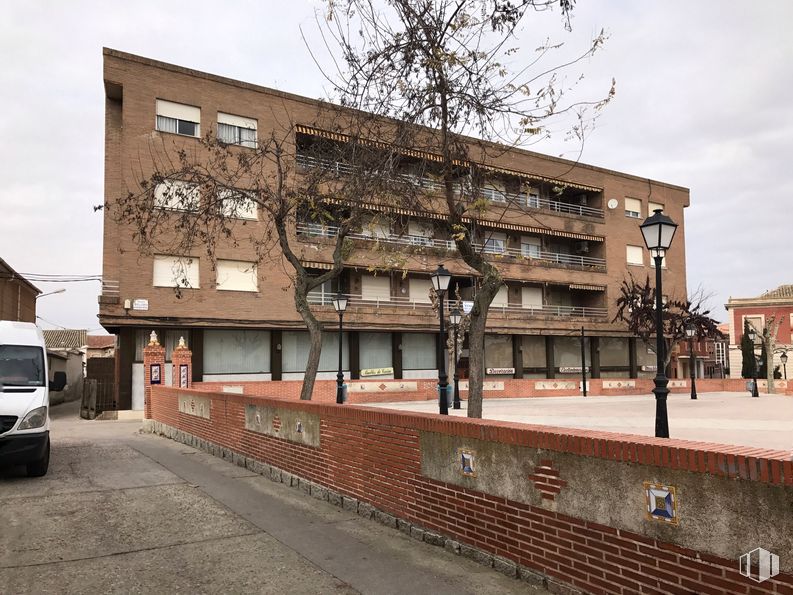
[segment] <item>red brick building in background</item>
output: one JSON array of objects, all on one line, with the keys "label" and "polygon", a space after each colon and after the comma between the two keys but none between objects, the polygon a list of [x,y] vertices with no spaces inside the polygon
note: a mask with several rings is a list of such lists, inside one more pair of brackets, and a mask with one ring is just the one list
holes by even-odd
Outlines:
[{"label": "red brick building in background", "polygon": [[[481,167],[490,174],[481,192],[493,206],[471,229],[484,254],[496,262],[506,283],[489,310],[485,366],[502,373],[501,378],[579,378],[581,362],[579,331],[586,329],[585,361],[593,378],[652,376],[656,356],[631,337],[623,325],[612,323],[620,282],[627,276],[655,276],[638,225],[659,207],[680,225],[664,267],[664,294],[686,297],[684,209],[690,205],[688,188],[531,152],[504,148],[502,155]],[[256,262],[255,250],[243,242],[220,246],[216,270],[203,253],[142,255],[133,241],[131,226],[117,223],[106,208],[104,223],[103,280],[99,317],[104,328],[118,336],[118,399],[120,408],[143,408],[143,350],[155,328],[165,349],[165,379],[171,379],[171,355],[181,336],[193,353],[192,381],[301,380],[308,349],[308,335],[294,305],[288,265],[282,262]],[[293,139],[297,173],[313,166],[310,156],[300,148],[339,137],[314,125],[321,103],[310,99],[105,48],[104,53],[105,117],[105,198],[107,203],[138,189],[141,179],[154,173],[146,160],[154,147],[191,152],[204,134],[212,134],[246,152],[286,121],[297,123]],[[476,274],[458,257],[449,238],[433,227],[434,212],[408,212],[389,215],[388,222],[370,225],[351,235],[355,247],[339,283],[350,298],[342,347],[346,378],[428,379],[437,377],[436,348],[438,321],[429,301],[430,273],[444,263],[465,300],[476,292]],[[335,230],[306,221],[297,223],[294,242],[305,263],[319,273],[330,266]],[[335,283],[318,289],[311,297],[317,317],[335,329],[339,322],[329,300],[340,285]],[[406,268],[374,275],[369,270],[383,246],[408,256]],[[318,379],[334,379],[338,346],[335,331],[326,335]],[[244,236],[264,233],[264,224],[254,209],[238,214]],[[425,176],[417,180],[428,193],[437,192],[437,180]],[[173,267],[181,266],[183,284],[176,296]]]},{"label": "red brick building in background", "polygon": [[[757,297],[749,298],[730,298],[725,306],[728,314],[729,330],[729,357],[731,378],[741,378],[742,356],[740,345],[743,335],[744,321],[748,321],[755,329],[759,337],[773,316],[780,324],[776,336],[776,348],[773,357],[773,367],[779,366],[779,372],[785,375],[785,368],[780,359],[782,353],[791,352],[793,348],[793,285],[782,285],[774,290],[768,291]],[[758,355],[760,352],[760,338],[756,339]],[[793,373],[793,361],[789,365]]]},{"label": "red brick building in background", "polygon": [[36,300],[41,291],[12,268],[5,261],[0,258],[0,320],[5,320],[36,323]]}]

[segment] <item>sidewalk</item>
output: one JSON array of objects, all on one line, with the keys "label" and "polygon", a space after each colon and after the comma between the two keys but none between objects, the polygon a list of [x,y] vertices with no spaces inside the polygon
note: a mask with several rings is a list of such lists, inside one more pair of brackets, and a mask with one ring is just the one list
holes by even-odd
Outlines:
[{"label": "sidewalk", "polygon": [[471,593],[484,594],[541,592],[522,582],[368,520],[199,451],[165,439],[136,433],[140,423],[120,421],[79,421],[78,407],[69,402],[53,409],[51,473],[40,479],[27,479],[18,472],[0,472],[0,540],[0,584],[9,592],[147,593],[152,592],[209,593]]}]

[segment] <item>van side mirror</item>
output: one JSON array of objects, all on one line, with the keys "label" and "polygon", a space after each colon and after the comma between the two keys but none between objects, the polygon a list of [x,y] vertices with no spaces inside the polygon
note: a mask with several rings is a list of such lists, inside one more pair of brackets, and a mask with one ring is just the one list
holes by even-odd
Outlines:
[{"label": "van side mirror", "polygon": [[65,387],[67,383],[66,373],[62,371],[56,371],[53,375],[53,380],[49,384],[49,388],[51,391],[58,392],[62,391]]}]

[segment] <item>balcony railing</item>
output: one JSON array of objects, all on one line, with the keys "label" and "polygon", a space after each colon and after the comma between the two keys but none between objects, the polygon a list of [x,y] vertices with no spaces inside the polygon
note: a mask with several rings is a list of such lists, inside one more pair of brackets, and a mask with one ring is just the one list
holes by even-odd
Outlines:
[{"label": "balcony railing", "polygon": [[484,244],[472,243],[473,248],[480,250],[484,254],[509,257],[533,261],[540,261],[544,263],[549,263],[561,265],[570,265],[584,267],[600,267],[605,268],[606,264],[605,259],[599,258],[576,255],[550,252],[539,250],[531,250],[527,251],[523,249],[509,248],[488,243]]},{"label": "balcony railing", "polygon": [[[392,235],[394,234],[383,235],[373,231],[372,233],[360,232],[350,232],[347,237],[357,240],[374,241],[390,244],[409,246],[421,246],[454,251],[456,247],[453,240],[444,240],[415,235]],[[339,227],[312,223],[299,223],[296,227],[297,233],[316,237],[331,238],[335,237],[338,232]]]},{"label": "balcony railing", "polygon": [[[599,218],[604,218],[604,211],[598,208],[561,202],[543,198],[525,193],[507,193],[494,189],[485,187],[478,190],[484,197],[493,202],[513,205],[525,209],[542,209],[560,213]],[[319,167],[334,172],[338,175],[354,173],[354,166],[329,159],[325,159],[304,154],[297,154],[296,161],[299,166],[310,168]],[[445,188],[444,182],[428,177],[409,174],[392,174],[391,179],[399,180],[420,188],[436,192],[443,192]],[[454,187],[455,193],[459,195],[462,190],[461,184],[455,182]]]},{"label": "balcony railing", "polygon": [[[484,254],[515,258],[527,261],[535,261],[540,263],[586,267],[598,267],[605,268],[606,264],[605,259],[599,258],[534,250],[527,252],[520,249],[501,247],[496,245],[472,243],[473,248],[480,250]],[[388,244],[408,246],[421,246],[453,251],[456,247],[454,241],[438,239],[415,235],[379,235],[375,232],[369,233],[354,232],[348,235],[351,239],[382,242]],[[312,223],[301,223],[296,226],[297,234],[326,238],[335,238],[339,227]]]},{"label": "balcony railing", "polygon": [[[608,315],[607,309],[598,307],[568,306],[548,304],[527,306],[490,304],[489,313],[520,314],[531,316],[569,317],[586,318],[602,318]],[[348,307],[393,308],[405,311],[416,311],[421,314],[431,314],[432,304],[425,299],[418,300],[399,296],[392,297],[368,298],[353,294],[345,294],[348,299]],[[332,301],[336,294],[319,292],[309,292],[308,297],[308,302],[315,305],[332,306]],[[449,311],[455,306],[446,300],[444,310]]]}]

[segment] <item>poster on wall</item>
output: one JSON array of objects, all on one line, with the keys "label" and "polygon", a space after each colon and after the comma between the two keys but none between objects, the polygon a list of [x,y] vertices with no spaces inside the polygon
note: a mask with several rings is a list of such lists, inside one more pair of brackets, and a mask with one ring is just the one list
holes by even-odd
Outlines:
[{"label": "poster on wall", "polygon": [[179,368],[180,378],[180,385],[179,383],[180,388],[188,388],[188,369],[190,367],[186,364],[180,364]]},{"label": "poster on wall", "polygon": [[161,384],[161,364],[157,363],[153,363],[155,364],[151,364],[150,371],[150,381],[152,385],[158,384],[157,385]]}]

